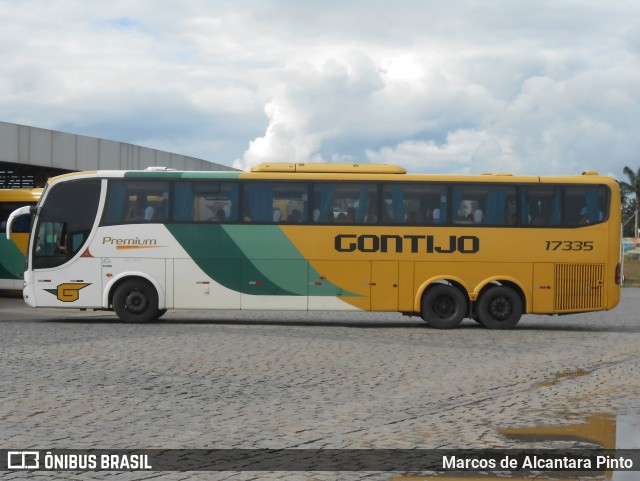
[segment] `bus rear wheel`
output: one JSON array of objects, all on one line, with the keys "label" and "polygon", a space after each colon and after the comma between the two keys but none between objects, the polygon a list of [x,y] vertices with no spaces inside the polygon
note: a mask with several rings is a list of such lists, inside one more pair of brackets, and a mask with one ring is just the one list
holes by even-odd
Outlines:
[{"label": "bus rear wheel", "polygon": [[451,329],[457,327],[465,316],[467,304],[465,297],[460,290],[451,285],[443,284],[436,284],[429,288],[424,295],[422,302],[422,318],[426,321],[429,326],[439,329]]},{"label": "bus rear wheel", "polygon": [[144,323],[149,322],[158,318],[160,312],[158,308],[158,296],[154,287],[146,281],[136,279],[132,279],[124,282],[116,289],[113,300],[113,306],[116,313],[123,322],[130,323]]},{"label": "bus rear wheel", "polygon": [[512,329],[519,321],[523,312],[523,306],[521,298],[515,290],[509,287],[503,286],[497,286],[489,289],[481,295],[477,307],[477,316],[480,323],[484,326],[490,329]]}]

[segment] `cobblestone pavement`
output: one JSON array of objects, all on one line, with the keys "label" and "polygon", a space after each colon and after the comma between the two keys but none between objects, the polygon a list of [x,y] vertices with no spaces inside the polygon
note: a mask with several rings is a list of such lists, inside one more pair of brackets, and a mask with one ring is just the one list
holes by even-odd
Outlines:
[{"label": "cobblestone pavement", "polygon": [[[458,330],[442,331],[427,328],[421,319],[381,313],[334,313],[198,311],[169,312],[159,323],[147,325],[121,325],[111,313],[28,309],[20,299],[0,299],[0,429],[3,449],[189,448],[546,448],[582,446],[579,441],[525,440],[504,436],[506,428],[583,424],[592,416],[604,416],[618,422],[617,431],[629,433],[623,447],[640,448],[640,290],[624,289],[621,305],[613,311],[560,317],[526,316],[513,331],[489,331],[468,320]],[[42,476],[47,479],[185,479],[386,480],[408,473],[192,472],[93,472],[31,473],[4,473],[6,480]]]}]

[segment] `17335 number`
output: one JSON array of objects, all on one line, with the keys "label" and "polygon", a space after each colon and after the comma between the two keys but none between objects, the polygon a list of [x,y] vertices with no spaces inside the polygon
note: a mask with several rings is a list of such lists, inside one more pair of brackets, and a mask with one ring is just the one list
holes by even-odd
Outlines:
[{"label": "17335 number", "polygon": [[594,247],[594,241],[580,241],[558,240],[546,240],[546,251],[555,251],[559,250],[566,251],[592,251]]}]

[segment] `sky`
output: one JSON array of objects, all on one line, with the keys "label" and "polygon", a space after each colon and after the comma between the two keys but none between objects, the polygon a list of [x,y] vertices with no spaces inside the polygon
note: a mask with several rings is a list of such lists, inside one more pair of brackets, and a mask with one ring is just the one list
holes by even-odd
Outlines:
[{"label": "sky", "polygon": [[640,166],[640,2],[628,0],[445,0],[281,0],[108,0],[0,0],[0,120],[130,143],[191,156],[246,170],[263,161],[378,163],[399,164],[412,173],[461,173],[506,172],[525,174],[573,174],[592,169],[621,179],[623,166]]}]

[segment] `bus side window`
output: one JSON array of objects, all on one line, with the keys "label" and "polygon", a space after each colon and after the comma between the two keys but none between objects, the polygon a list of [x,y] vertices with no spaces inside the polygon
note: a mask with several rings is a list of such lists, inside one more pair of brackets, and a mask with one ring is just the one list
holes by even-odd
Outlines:
[{"label": "bus side window", "polygon": [[466,184],[468,185],[457,185],[452,188],[453,211],[453,224],[477,224],[481,223],[484,216],[484,211],[482,210],[484,206],[486,194],[486,187],[481,185]]},{"label": "bus side window", "polygon": [[148,220],[146,216],[149,216],[149,220],[154,211],[147,209],[153,209],[153,207],[148,207],[146,204],[146,199],[142,196],[133,196],[133,198],[130,197],[127,209],[126,222],[140,222],[144,220]]},{"label": "bus side window", "polygon": [[574,226],[598,223],[606,219],[604,213],[608,210],[606,188],[602,186],[570,186],[565,188],[565,217],[567,225]]},{"label": "bus side window", "polygon": [[244,187],[243,204],[243,222],[272,223],[299,223],[304,221],[308,214],[308,187],[306,183],[290,182],[258,182],[254,183],[246,183]]},{"label": "bus side window", "polygon": [[163,195],[150,195],[143,193],[139,193],[134,196],[135,200],[131,200],[129,204],[127,222],[156,222],[165,220],[166,216],[166,206]]},{"label": "bus side window", "polygon": [[486,203],[487,191],[487,186],[475,184],[475,185],[454,186],[452,190],[452,195],[454,214],[454,224],[477,224],[484,223],[484,211]]},{"label": "bus side window", "polygon": [[516,190],[514,186],[483,184],[468,184],[452,187],[452,197],[456,216],[454,220],[455,224],[477,224],[501,226],[506,225],[513,225],[516,221]]},{"label": "bus side window", "polygon": [[329,223],[334,222],[348,224],[374,224],[378,222],[378,200],[377,185],[369,183],[352,183],[319,183],[314,186],[314,222],[323,223]]},{"label": "bus side window", "polygon": [[554,185],[536,185],[534,186],[527,186],[523,210],[527,215],[523,214],[523,218],[524,224],[536,227],[542,227],[559,226],[561,223],[561,187]]},{"label": "bus side window", "polygon": [[512,186],[507,186],[489,185],[487,188],[484,217],[483,222],[488,225],[513,225],[516,220],[516,189]]},{"label": "bus side window", "polygon": [[173,190],[173,217],[176,222],[236,222],[238,217],[238,184],[233,182],[205,181],[191,181],[175,182]]},{"label": "bus side window", "polygon": [[308,214],[308,185],[305,183],[284,183],[280,184],[276,184],[274,188],[273,208],[272,217],[273,222],[290,224],[303,222],[306,218]]},{"label": "bus side window", "polygon": [[112,225],[141,222],[161,222],[168,219],[169,183],[162,181],[147,181],[111,180],[109,186],[106,207],[103,223],[107,225]]},{"label": "bus side window", "polygon": [[383,198],[383,223],[387,224],[426,225],[441,224],[446,222],[447,214],[447,186],[425,183],[390,183],[384,185],[382,190]]},{"label": "bus side window", "polygon": [[273,216],[273,185],[270,183],[247,183],[244,187],[244,192],[243,213],[242,217],[244,222],[272,222]]}]

